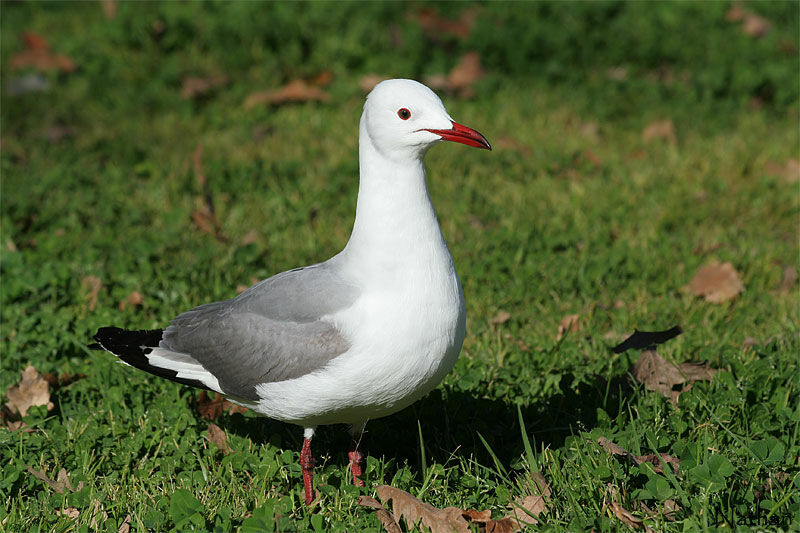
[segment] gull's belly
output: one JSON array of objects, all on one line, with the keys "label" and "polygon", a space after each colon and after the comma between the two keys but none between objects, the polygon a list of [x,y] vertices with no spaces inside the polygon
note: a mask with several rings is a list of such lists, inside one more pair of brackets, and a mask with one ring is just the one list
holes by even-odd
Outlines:
[{"label": "gull's belly", "polygon": [[255,409],[266,416],[307,426],[336,423],[357,423],[391,414],[409,405],[435,388],[454,365],[460,351],[465,332],[465,311],[463,294],[455,271],[444,283],[438,283],[429,290],[372,292],[336,319],[338,325],[353,342],[349,350],[318,371],[296,379],[258,386],[262,399]]}]

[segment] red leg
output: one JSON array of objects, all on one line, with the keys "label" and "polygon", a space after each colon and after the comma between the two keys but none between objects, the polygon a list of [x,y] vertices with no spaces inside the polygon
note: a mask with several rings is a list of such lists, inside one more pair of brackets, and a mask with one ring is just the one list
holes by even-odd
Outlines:
[{"label": "red leg", "polygon": [[305,505],[311,505],[314,496],[313,487],[313,468],[315,464],[315,461],[311,453],[311,438],[304,438],[303,446],[300,456],[300,462],[302,471],[305,495]]},{"label": "red leg", "polygon": [[363,471],[364,457],[358,449],[358,443],[354,438],[348,452],[353,479],[353,485],[364,488],[365,484],[361,478]]}]

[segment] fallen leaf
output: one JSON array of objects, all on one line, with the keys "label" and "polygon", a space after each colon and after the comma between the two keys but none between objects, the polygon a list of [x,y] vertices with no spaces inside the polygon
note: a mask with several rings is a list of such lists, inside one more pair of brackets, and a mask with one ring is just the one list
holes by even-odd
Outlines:
[{"label": "fallen leaf", "polygon": [[607,69],[606,74],[606,78],[616,81],[625,81],[628,77],[628,69],[622,66],[610,67],[612,68]]},{"label": "fallen leaf", "polygon": [[359,81],[359,86],[363,92],[368,93],[380,82],[389,79],[389,77],[376,74],[365,74]]},{"label": "fallen leaf", "polygon": [[376,515],[387,533],[403,533],[399,525],[392,516],[378,501],[371,497],[363,495],[361,495],[356,503],[361,506],[371,508],[376,510]]},{"label": "fallen leaf", "polygon": [[579,330],[579,314],[571,314],[562,318],[562,319],[559,325],[556,340],[561,340],[567,333],[576,332]]},{"label": "fallen leaf", "polygon": [[123,300],[120,302],[119,307],[120,310],[125,310],[126,307],[136,308],[142,305],[144,301],[143,296],[138,291],[134,290]]},{"label": "fallen leaf", "polygon": [[247,109],[260,105],[266,104],[277,105],[288,103],[294,103],[312,101],[326,102],[330,100],[330,95],[318,87],[311,85],[300,79],[292,81],[280,89],[269,91],[260,91],[251,93],[245,101],[244,106]]},{"label": "fallen leaf", "polygon": [[130,524],[131,516],[132,515],[128,514],[118,529],[118,533],[129,533],[130,531]]},{"label": "fallen leaf", "polygon": [[249,244],[256,243],[259,239],[259,234],[257,230],[253,229],[246,233],[242,239],[241,243],[244,247]]},{"label": "fallen leaf", "polygon": [[618,503],[613,501],[608,504],[608,507],[620,521],[627,525],[636,529],[645,527],[647,529],[642,520],[636,517]]},{"label": "fallen leaf", "polygon": [[376,488],[377,495],[385,505],[392,500],[392,513],[395,522],[399,524],[401,518],[405,520],[409,531],[419,523],[430,529],[431,533],[470,533],[469,522],[464,518],[462,510],[454,507],[447,507],[443,509],[438,509],[429,504],[422,502],[407,492],[387,485],[381,485]]},{"label": "fallen leaf", "polygon": [[9,237],[8,237],[5,242],[7,250],[14,252],[18,251],[18,250],[13,240]]},{"label": "fallen leaf", "polygon": [[473,83],[484,76],[484,72],[481,66],[479,57],[477,53],[473,51],[463,55],[447,76],[437,75],[429,76],[425,81],[431,88],[457,94],[463,98],[471,98],[474,96]]},{"label": "fallen leaf", "polygon": [[99,500],[95,500],[93,508],[91,512],[91,516],[90,527],[95,530],[99,530],[99,526],[103,525],[108,518],[108,514],[104,510]]},{"label": "fallen leaf", "polygon": [[451,89],[458,91],[470,90],[475,81],[481,79],[484,75],[480,62],[480,58],[476,52],[472,51],[466,53],[460,58],[459,62],[450,72],[448,79]]},{"label": "fallen leaf", "polygon": [[209,398],[208,393],[204,390],[198,394],[196,402],[197,412],[206,419],[210,421],[214,420],[220,416],[222,412],[227,410],[229,414],[238,413],[247,413],[247,408],[235,404],[225,399],[223,395],[217,393],[214,399]]},{"label": "fallen leaf", "polygon": [[726,262],[721,264],[717,262],[712,262],[701,267],[690,282],[687,288],[697,296],[702,296],[707,301],[713,303],[721,303],[732,299],[745,288],[739,278],[738,274],[730,262]]},{"label": "fallen leaf", "polygon": [[682,329],[678,324],[667,330],[650,332],[636,330],[635,328],[634,333],[612,349],[613,353],[622,353],[630,349],[654,349],[655,346],[662,344],[682,333]]},{"label": "fallen leaf", "polygon": [[324,70],[318,74],[310,80],[311,85],[314,85],[318,87],[326,87],[332,82],[333,78],[333,74],[331,70]]},{"label": "fallen leaf", "polygon": [[672,120],[668,119],[666,120],[656,121],[651,123],[645,127],[642,133],[642,139],[646,144],[658,139],[663,139],[672,144],[676,144],[677,140],[674,124]]},{"label": "fallen leaf", "polygon": [[420,26],[431,38],[438,38],[444,34],[450,34],[462,39],[467,38],[471,32],[477,17],[478,11],[474,8],[468,8],[463,10],[460,14],[457,20],[446,19],[440,16],[438,10],[434,7],[423,7],[417,14],[417,20]]},{"label": "fallen leaf", "polygon": [[209,423],[208,432],[208,440],[216,445],[219,450],[225,455],[226,455],[232,451],[230,447],[227,435],[220,427],[213,423]]},{"label": "fallen leaf", "polygon": [[619,455],[627,458],[632,464],[639,465],[646,462],[652,464],[656,473],[664,474],[663,466],[667,464],[671,465],[674,473],[678,472],[680,461],[679,459],[666,453],[654,454],[649,454],[637,456],[629,452],[622,447],[604,437],[600,437],[597,441],[603,448],[607,452],[613,455]]},{"label": "fallen leaf", "polygon": [[772,29],[772,23],[767,19],[761,16],[751,12],[747,12],[742,25],[742,31],[751,37],[758,38],[765,36]]},{"label": "fallen leaf", "polygon": [[493,144],[496,148],[503,150],[507,150],[519,152],[523,155],[531,155],[531,148],[523,143],[510,136],[499,136],[498,138],[494,139]]},{"label": "fallen leaf", "polygon": [[[693,382],[700,380],[711,380],[718,370],[709,367],[707,363],[682,363],[676,366],[662,358],[653,350],[645,350],[631,369],[631,373],[635,381],[644,384],[648,390],[658,392],[676,404],[681,393],[687,391]],[[673,390],[673,386],[689,383],[681,390]]]},{"label": "fallen leaf", "polygon": [[207,94],[218,88],[228,84],[229,78],[225,75],[212,75],[214,76],[200,77],[187,76],[183,78],[180,93],[180,97],[184,99],[190,99]]},{"label": "fallen leaf", "polygon": [[786,265],[783,270],[783,276],[781,282],[779,286],[779,291],[783,293],[787,293],[793,289],[798,279],[798,272],[794,267],[790,265]]},{"label": "fallen leaf", "polygon": [[497,325],[503,324],[511,318],[511,314],[506,311],[501,309],[497,313],[491,320],[491,324],[499,324]]},{"label": "fallen leaf", "polygon": [[53,409],[54,405],[50,400],[49,386],[46,380],[42,376],[34,367],[29,365],[21,373],[21,380],[17,385],[9,387],[6,391],[6,395],[9,401],[6,405],[12,413],[21,417],[25,417],[29,408],[33,406],[37,406],[46,405],[48,411]]},{"label": "fallen leaf", "polygon": [[47,382],[51,389],[53,391],[71,384],[86,377],[86,375],[81,373],[75,374],[70,374],[64,371],[60,376],[56,376],[54,373],[48,372],[42,375],[43,379]]},{"label": "fallen leaf", "polygon": [[118,4],[117,0],[101,0],[101,3],[104,15],[106,19],[111,20],[115,18],[117,14],[118,8]]},{"label": "fallen leaf", "polygon": [[45,474],[43,470],[36,470],[29,466],[26,466],[27,471],[36,478],[42,481],[59,494],[63,494],[68,490],[71,492],[78,492],[84,487],[84,483],[80,481],[76,488],[73,487],[66,471],[63,467],[59,472],[55,481]]},{"label": "fallen leaf", "polygon": [[55,509],[55,515],[69,518],[74,520],[78,518],[80,514],[79,510],[74,507],[69,507],[62,510]]},{"label": "fallen leaf", "polygon": [[50,49],[50,45],[45,38],[33,32],[27,31],[22,33],[22,41],[25,48],[21,51],[11,57],[10,64],[13,69],[31,68],[41,71],[59,70],[63,72],[71,72],[75,70],[76,66],[73,60],[69,57],[63,54],[53,54]]},{"label": "fallen leaf", "polygon": [[767,162],[765,169],[767,173],[781,177],[788,183],[795,183],[800,181],[800,159],[791,158],[783,165],[779,164],[773,161]]},{"label": "fallen leaf", "polygon": [[201,192],[201,196],[196,203],[201,204],[192,212],[191,217],[194,224],[197,229],[205,233],[212,235],[221,242],[225,242],[229,241],[222,231],[221,224],[215,214],[213,199],[208,182],[206,178],[202,162],[203,146],[199,142],[192,155],[193,168],[196,181]]},{"label": "fallen leaf", "polygon": [[102,282],[97,276],[91,275],[83,278],[81,283],[84,291],[87,291],[86,298],[89,310],[94,310],[96,306],[99,292],[102,287]]}]

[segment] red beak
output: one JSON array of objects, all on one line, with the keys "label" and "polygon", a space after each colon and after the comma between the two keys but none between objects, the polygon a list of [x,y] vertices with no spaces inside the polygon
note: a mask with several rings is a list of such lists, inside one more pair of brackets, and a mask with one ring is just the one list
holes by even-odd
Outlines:
[{"label": "red beak", "polygon": [[444,140],[456,142],[479,148],[491,150],[491,146],[484,136],[475,130],[463,125],[453,122],[451,129],[445,129],[441,130],[429,129],[424,130],[439,135]]}]

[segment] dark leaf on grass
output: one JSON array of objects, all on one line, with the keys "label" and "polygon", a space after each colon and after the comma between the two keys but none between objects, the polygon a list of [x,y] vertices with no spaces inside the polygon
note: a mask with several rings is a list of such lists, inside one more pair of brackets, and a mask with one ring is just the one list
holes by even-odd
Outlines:
[{"label": "dark leaf on grass", "polygon": [[667,330],[650,332],[642,331],[635,329],[633,334],[624,340],[624,341],[611,349],[615,353],[622,353],[630,349],[652,349],[657,345],[662,344],[682,333],[682,328],[678,325]]},{"label": "dark leaf on grass", "polygon": [[443,34],[449,34],[464,39],[468,37],[475,23],[477,15],[477,9],[473,8],[464,9],[460,14],[458,19],[454,20],[443,18],[435,7],[424,7],[418,12],[417,17],[418,23],[423,30],[433,38],[438,38]]},{"label": "dark leaf on grass", "polygon": [[117,0],[101,0],[102,9],[105,17],[109,20],[115,19],[117,14],[118,8],[118,4]]},{"label": "dark leaf on grass", "polygon": [[213,75],[215,76],[199,77],[188,76],[183,78],[180,94],[181,98],[186,99],[190,99],[207,94],[220,87],[227,85],[229,81],[228,77],[224,75]]},{"label": "dark leaf on grass", "polygon": [[68,386],[77,381],[86,377],[86,375],[81,373],[75,374],[70,374],[64,371],[60,376],[56,376],[54,373],[48,372],[41,376],[47,381],[52,391],[55,391],[62,387]]},{"label": "dark leaf on grass", "polygon": [[209,423],[208,432],[208,440],[216,445],[219,450],[225,455],[226,455],[232,451],[230,447],[227,435],[220,427],[213,423]]},{"label": "dark leaf on grass", "polygon": [[330,95],[317,86],[312,85],[301,79],[296,79],[279,89],[268,91],[260,91],[251,93],[245,101],[244,106],[247,109],[263,104],[277,105],[289,103],[296,103],[312,101],[326,102],[330,100]]},{"label": "dark leaf on grass", "polygon": [[198,395],[196,402],[197,409],[201,416],[207,420],[211,421],[216,419],[226,410],[230,413],[243,413],[247,412],[247,408],[235,404],[225,399],[223,395],[217,393],[214,399],[209,398],[207,392],[203,390]]},{"label": "dark leaf on grass", "polygon": [[376,516],[383,526],[386,532],[387,533],[401,533],[402,531],[400,527],[389,512],[378,501],[371,497],[365,495],[361,495],[358,500],[357,504],[366,507],[371,508],[376,510]]},{"label": "dark leaf on grass", "polygon": [[363,92],[368,93],[379,83],[390,78],[388,76],[384,76],[377,74],[372,73],[363,76],[359,81],[359,86]]},{"label": "dark leaf on grass", "polygon": [[63,72],[71,72],[75,70],[76,66],[73,60],[69,57],[63,54],[55,54],[51,52],[49,43],[44,37],[33,32],[28,31],[22,33],[22,39],[25,49],[11,57],[10,64],[13,69],[31,68],[41,71],[59,70]]},{"label": "dark leaf on grass", "polygon": [[229,241],[222,231],[221,225],[215,213],[213,199],[208,182],[206,178],[202,161],[203,147],[199,142],[192,155],[193,167],[196,181],[201,191],[201,196],[197,202],[199,205],[191,214],[192,220],[196,228],[205,233],[212,235],[221,242],[225,242]]},{"label": "dark leaf on grass", "polygon": [[29,365],[21,373],[21,379],[18,384],[10,387],[6,391],[6,395],[9,401],[6,406],[12,414],[21,417],[26,416],[28,409],[33,406],[47,406],[48,411],[53,409],[54,405],[50,400],[49,384],[39,372],[34,367]]},{"label": "dark leaf on grass", "polygon": [[707,301],[713,303],[721,303],[732,299],[744,289],[744,287],[737,272],[730,262],[721,263],[717,262],[712,262],[701,267],[687,286],[688,290],[697,296],[701,296]]},{"label": "dark leaf on grass", "polygon": [[613,455],[617,455],[625,457],[634,465],[639,465],[646,462],[652,464],[656,473],[663,474],[663,468],[666,463],[672,465],[673,472],[677,473],[681,461],[675,457],[665,453],[655,454],[650,454],[638,456],[631,453],[624,448],[604,437],[600,437],[597,441],[605,451]]},{"label": "dark leaf on grass", "polygon": [[[683,363],[676,365],[667,361],[651,350],[645,350],[631,369],[631,373],[636,381],[645,385],[648,390],[658,392],[676,404],[681,393],[689,390],[693,382],[700,380],[711,380],[718,370],[712,368],[706,363]],[[673,390],[674,386],[688,383],[682,390]]]}]

